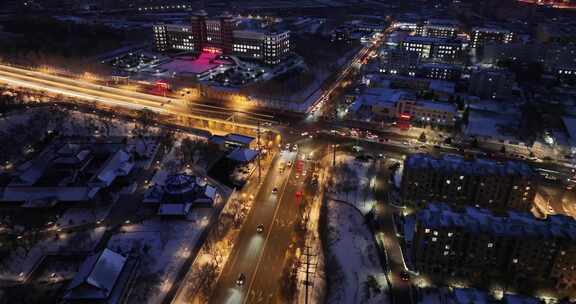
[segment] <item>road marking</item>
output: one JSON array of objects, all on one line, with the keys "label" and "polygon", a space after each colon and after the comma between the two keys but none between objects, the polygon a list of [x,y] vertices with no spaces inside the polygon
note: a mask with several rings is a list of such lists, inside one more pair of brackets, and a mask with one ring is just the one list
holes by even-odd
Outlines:
[{"label": "road marking", "polygon": [[[293,170],[294,166],[290,166],[290,169],[287,176],[283,187],[282,192],[278,200],[273,217],[272,223],[269,228],[263,246],[261,254],[260,254],[253,274],[248,286],[248,290],[247,294],[249,294],[256,277],[260,265],[264,255],[271,232],[277,217],[278,211],[282,201],[282,199],[286,191],[291,174]],[[246,303],[249,297],[245,297],[241,303]]]}]

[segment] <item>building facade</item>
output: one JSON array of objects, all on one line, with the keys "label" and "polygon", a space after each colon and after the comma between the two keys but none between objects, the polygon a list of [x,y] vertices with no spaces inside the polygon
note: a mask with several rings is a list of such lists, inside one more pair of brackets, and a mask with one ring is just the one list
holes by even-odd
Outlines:
[{"label": "building facade", "polygon": [[198,53],[207,49],[229,55],[234,55],[244,59],[248,59],[260,61],[268,65],[277,65],[291,54],[290,31],[274,31],[270,30],[258,31],[235,30],[235,22],[233,17],[227,14],[211,20],[203,10],[194,14],[189,25],[157,24],[153,26],[156,49],[161,52],[172,51],[184,51]]},{"label": "building facade", "polygon": [[419,36],[427,37],[442,38],[456,38],[458,34],[458,23],[454,21],[448,20],[431,19],[423,23],[417,25],[415,33]]},{"label": "building facade", "polygon": [[397,49],[389,49],[381,53],[380,60],[379,72],[385,74],[412,77],[417,77],[430,79],[454,81],[460,79],[462,68],[458,65],[453,64],[422,62],[420,55],[416,52]]},{"label": "building facade", "polygon": [[473,73],[470,78],[469,93],[484,99],[501,99],[510,97],[512,94],[513,87],[515,83],[513,73],[506,70],[486,69],[484,70],[480,70]]},{"label": "building facade", "polygon": [[462,56],[462,43],[458,40],[442,38],[426,37],[411,36],[400,43],[400,49],[405,51],[417,53],[422,61],[426,61],[452,63],[459,62]]},{"label": "building facade", "polygon": [[415,154],[405,159],[401,187],[401,199],[407,204],[417,206],[425,206],[428,202],[440,201],[457,206],[471,205],[496,210],[506,210],[511,209],[523,211],[529,211],[532,206],[536,191],[536,180],[534,171],[526,164],[510,161],[502,163],[484,159],[467,160],[459,156],[453,155],[446,155],[441,158],[435,158],[429,155],[421,154]]},{"label": "building facade", "polygon": [[574,292],[574,260],[576,256],[576,223],[573,219],[560,215],[552,216],[545,220],[535,218],[530,213],[510,212],[503,216],[498,216],[486,209],[469,207],[459,213],[445,204],[434,203],[404,219],[404,231],[407,251],[413,266],[418,272],[445,277],[457,276],[472,279],[498,277],[506,277],[511,285],[518,279],[550,282],[563,291]]},{"label": "building facade", "polygon": [[472,29],[471,35],[471,47],[476,49],[477,48],[481,48],[487,44],[505,44],[512,43],[516,36],[514,32],[506,29],[496,28],[483,28],[477,27]]}]

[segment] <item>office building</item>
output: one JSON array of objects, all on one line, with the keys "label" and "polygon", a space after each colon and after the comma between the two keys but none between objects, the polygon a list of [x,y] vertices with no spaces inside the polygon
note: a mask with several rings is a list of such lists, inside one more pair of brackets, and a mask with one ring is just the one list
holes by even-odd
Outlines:
[{"label": "office building", "polygon": [[437,63],[428,63],[419,65],[416,72],[417,77],[440,80],[455,81],[459,80],[461,76],[462,70],[458,65]]},{"label": "office building", "polygon": [[408,258],[413,268],[422,273],[444,277],[465,277],[469,280],[506,277],[511,285],[519,279],[535,282],[547,282],[564,291],[574,291],[574,263],[576,256],[576,222],[571,218],[561,215],[554,215],[544,220],[535,218],[531,213],[517,212],[509,212],[504,216],[497,216],[489,210],[469,207],[462,211],[456,211],[443,203],[434,203],[404,218],[404,233]]},{"label": "office building", "polygon": [[447,127],[454,127],[457,115],[457,108],[452,104],[426,100],[418,100],[411,94],[402,90],[397,90],[377,88],[372,88],[366,90],[353,104],[351,108],[354,111],[363,110],[372,112],[376,118],[408,122],[415,122],[425,124]]},{"label": "office building", "polygon": [[227,14],[214,19],[209,19],[203,10],[192,15],[190,24],[184,25],[157,24],[153,26],[156,49],[161,52],[172,51],[183,51],[197,53],[204,51],[217,52],[228,55],[233,55],[244,59],[260,61],[268,65],[277,65],[291,54],[290,31],[261,30],[261,31],[236,30],[235,21],[233,17]]},{"label": "office building", "polygon": [[476,49],[477,48],[481,48],[488,44],[505,44],[512,43],[515,39],[515,33],[509,30],[500,28],[481,27],[477,27],[472,29],[471,35],[471,47]]},{"label": "office building", "polygon": [[485,159],[468,160],[456,155],[448,155],[438,158],[425,154],[416,154],[408,157],[404,163],[401,187],[401,199],[407,204],[417,206],[425,206],[428,202],[441,201],[457,206],[464,206],[469,205],[498,210],[506,210],[511,209],[523,211],[527,211],[531,209],[535,195],[536,181],[534,172],[529,166],[523,163],[511,161],[501,163]]},{"label": "office building", "polygon": [[462,44],[460,41],[451,39],[427,37],[410,36],[400,43],[400,49],[405,51],[417,53],[423,61],[443,62],[452,63],[460,61],[462,53]]},{"label": "office building", "polygon": [[510,71],[498,69],[485,69],[473,72],[470,78],[469,93],[484,99],[502,99],[510,97],[512,94],[513,87],[515,83],[515,77]]},{"label": "office building", "polygon": [[431,79],[454,81],[460,79],[461,73],[461,69],[458,65],[441,63],[430,63],[422,62],[420,55],[416,52],[397,49],[387,49],[381,53],[380,60],[379,72],[385,74],[412,77],[417,77]]},{"label": "office building", "polygon": [[417,69],[421,62],[420,56],[417,52],[409,51],[398,49],[387,49],[381,53],[380,60],[380,65],[379,72],[381,73],[393,75],[410,76],[415,77]]},{"label": "office building", "polygon": [[432,19],[418,25],[415,32],[417,36],[429,37],[440,38],[456,38],[458,34],[458,25],[457,21],[436,19]]}]

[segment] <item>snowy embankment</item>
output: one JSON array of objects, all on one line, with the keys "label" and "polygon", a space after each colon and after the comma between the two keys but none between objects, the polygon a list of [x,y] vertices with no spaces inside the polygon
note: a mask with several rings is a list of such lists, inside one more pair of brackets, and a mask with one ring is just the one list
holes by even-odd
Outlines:
[{"label": "snowy embankment", "polygon": [[178,272],[191,253],[202,232],[207,227],[209,210],[199,209],[194,212],[195,218],[191,220],[172,220],[168,221],[156,218],[137,224],[124,226],[119,233],[111,237],[108,243],[108,248],[124,255],[135,255],[141,259],[142,265],[128,303],[161,303],[174,282]]},{"label": "snowy embankment", "polygon": [[376,173],[379,168],[379,164],[375,161],[363,162],[357,161],[352,155],[337,155],[336,161],[337,165],[332,174],[331,191],[329,196],[336,200],[345,201],[355,206],[364,214],[370,212],[377,202],[374,197],[375,177]]},{"label": "snowy embankment", "polygon": [[353,207],[341,202],[328,201],[328,221],[329,229],[327,259],[328,294],[326,303],[340,303],[344,304],[361,303],[388,303],[385,275],[379,261],[376,245],[370,231],[364,222],[363,216]]}]

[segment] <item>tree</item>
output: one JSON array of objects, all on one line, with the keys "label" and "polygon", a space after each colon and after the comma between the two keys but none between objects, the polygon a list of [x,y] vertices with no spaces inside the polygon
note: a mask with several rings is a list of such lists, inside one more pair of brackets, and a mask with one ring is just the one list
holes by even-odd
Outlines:
[{"label": "tree", "polygon": [[428,141],[427,140],[427,138],[425,132],[422,132],[419,137],[419,141],[424,142]]},{"label": "tree", "polygon": [[145,108],[146,109],[141,110],[136,113],[135,126],[133,132],[134,136],[140,139],[144,147],[144,156],[148,151],[149,146],[149,141],[145,137],[149,136],[151,129],[154,125],[154,124],[157,119],[156,113],[150,110]]}]

